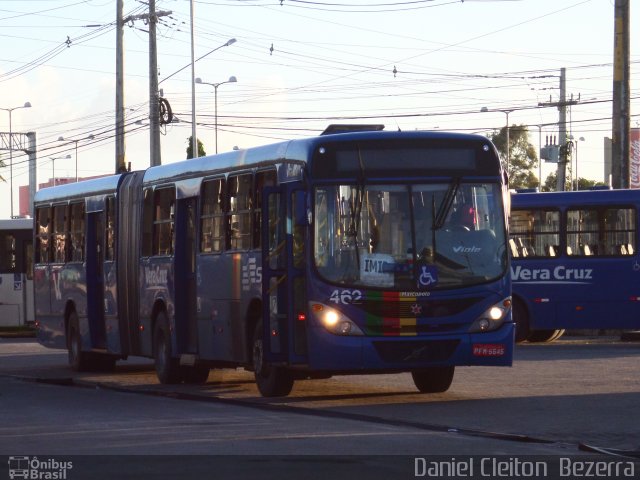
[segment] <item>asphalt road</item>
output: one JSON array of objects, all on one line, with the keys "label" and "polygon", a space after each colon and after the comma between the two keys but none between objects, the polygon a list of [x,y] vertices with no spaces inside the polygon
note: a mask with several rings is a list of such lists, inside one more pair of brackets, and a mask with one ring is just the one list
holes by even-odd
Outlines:
[{"label": "asphalt road", "polygon": [[[451,389],[444,394],[424,395],[417,393],[409,375],[350,376],[298,382],[289,398],[261,399],[249,373],[239,370],[213,371],[204,386],[160,386],[147,358],[118,363],[115,374],[73,373],[66,367],[66,352],[45,349],[28,339],[0,339],[0,455],[244,455],[241,468],[234,462],[219,462],[220,472],[229,467],[236,479],[244,467],[249,477],[256,467],[276,465],[275,472],[315,473],[369,469],[374,478],[411,478],[413,456],[508,455],[582,455],[586,446],[621,449],[628,453],[640,451],[640,416],[636,415],[640,404],[640,343],[620,343],[610,339],[567,339],[548,345],[518,345],[513,368],[459,367]],[[102,460],[104,473],[114,464]],[[400,455],[397,461],[389,461],[387,455]],[[132,465],[126,469],[135,472],[139,465]],[[168,464],[162,473],[174,471]],[[310,454],[318,463],[306,461]],[[292,456],[301,459],[292,465]]]}]

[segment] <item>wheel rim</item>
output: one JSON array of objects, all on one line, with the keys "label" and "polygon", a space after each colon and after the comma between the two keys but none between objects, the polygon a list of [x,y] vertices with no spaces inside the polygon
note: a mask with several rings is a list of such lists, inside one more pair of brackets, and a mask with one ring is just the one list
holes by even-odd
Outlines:
[{"label": "wheel rim", "polygon": [[73,328],[70,335],[70,347],[69,351],[70,357],[69,359],[71,364],[76,364],[79,357],[79,344],[76,332]]},{"label": "wheel rim", "polygon": [[157,344],[157,349],[158,353],[156,361],[159,371],[164,371],[166,368],[167,360],[167,346],[164,337],[163,333],[160,333]]},{"label": "wheel rim", "polygon": [[263,368],[264,370],[263,357],[263,348],[261,339],[254,342],[253,356],[254,370],[257,375],[264,375]]}]

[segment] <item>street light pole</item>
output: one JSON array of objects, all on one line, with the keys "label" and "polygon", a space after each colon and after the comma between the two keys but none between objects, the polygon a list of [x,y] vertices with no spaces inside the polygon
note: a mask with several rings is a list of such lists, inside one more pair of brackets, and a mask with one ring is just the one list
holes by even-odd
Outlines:
[{"label": "street light pole", "polygon": [[539,146],[538,150],[539,170],[539,190],[541,193],[542,189],[542,168],[541,147],[541,133],[542,125],[535,125],[538,127],[539,131]]},{"label": "street light pole", "polygon": [[510,133],[509,118],[509,114],[514,110],[499,110],[506,114],[506,134],[507,156],[507,174],[509,174],[510,160]]},{"label": "street light pole", "polygon": [[[66,140],[63,136],[59,136],[58,141],[63,141],[74,142],[75,144],[75,182],[77,183],[79,179],[78,176],[78,143],[82,140],[78,139],[72,139]],[[88,135],[85,140],[92,140],[95,138],[93,134]]]},{"label": "street light pole", "polygon": [[71,155],[69,154],[63,157],[48,157],[51,159],[52,163],[52,170],[53,186],[57,185],[55,173],[55,160],[62,159],[70,159]]},{"label": "street light pole", "polygon": [[483,112],[495,111],[499,111],[506,114],[506,168],[507,174],[509,174],[510,160],[510,137],[509,118],[509,114],[515,110],[513,109],[504,109],[490,110],[486,107],[482,107],[480,111]]},{"label": "street light pole", "polygon": [[234,76],[232,76],[226,81],[217,83],[213,83],[205,82],[199,77],[195,79],[195,83],[209,85],[214,87],[214,102],[215,108],[214,107],[215,128],[214,126],[215,134],[215,149],[216,155],[218,152],[218,143],[217,139],[218,121],[217,96],[217,91],[219,86],[228,83],[236,83],[238,79]]},{"label": "street light pole", "polygon": [[579,190],[579,186],[578,165],[578,145],[580,141],[585,141],[585,137],[580,137],[577,139],[573,140],[575,145],[576,152],[575,165],[575,177],[576,179],[575,190]]},{"label": "street light pole", "polygon": [[13,163],[12,158],[13,145],[12,130],[12,111],[17,109],[26,108],[30,108],[31,106],[30,102],[25,102],[24,106],[20,106],[11,108],[0,108],[0,109],[9,112],[9,142],[10,164],[10,204],[11,218],[13,218],[14,211],[13,204],[13,180],[12,167]]},{"label": "street light pole", "polygon": [[[191,65],[192,97],[192,158],[198,158],[196,131],[196,121],[195,98],[195,88],[193,85],[195,81],[194,77],[195,73],[194,68],[195,63],[214,52],[224,47],[230,46],[236,42],[235,38],[229,39],[226,43],[215,48],[194,60],[193,58],[194,54],[193,27],[193,18],[191,20],[191,46],[192,54],[191,52],[192,61],[188,64],[161,80],[159,84],[167,80]],[[191,10],[190,15],[193,17],[193,0],[191,2]]]}]

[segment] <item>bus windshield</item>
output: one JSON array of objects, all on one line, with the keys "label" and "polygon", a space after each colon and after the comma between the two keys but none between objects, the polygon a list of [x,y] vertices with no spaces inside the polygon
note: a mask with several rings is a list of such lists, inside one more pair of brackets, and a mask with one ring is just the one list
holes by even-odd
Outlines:
[{"label": "bus windshield", "polygon": [[507,264],[504,221],[501,188],[498,183],[464,183],[452,182],[405,185],[383,184],[358,184],[319,186],[315,188],[314,249],[315,264],[321,276],[332,283],[397,290],[432,289],[469,286],[494,280],[504,274]]}]

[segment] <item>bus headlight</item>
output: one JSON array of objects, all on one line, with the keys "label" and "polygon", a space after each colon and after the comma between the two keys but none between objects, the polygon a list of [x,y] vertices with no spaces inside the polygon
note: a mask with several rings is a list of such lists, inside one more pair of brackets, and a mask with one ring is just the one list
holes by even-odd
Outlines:
[{"label": "bus headlight", "polygon": [[508,297],[500,302],[495,304],[489,308],[477,319],[474,322],[469,329],[469,333],[487,332],[498,329],[504,322],[511,308],[511,297]]},{"label": "bus headlight", "polygon": [[312,302],[314,303],[310,303],[310,310],[322,326],[330,332],[337,335],[350,336],[360,336],[364,335],[363,331],[350,319],[339,311],[333,308],[323,304]]}]

